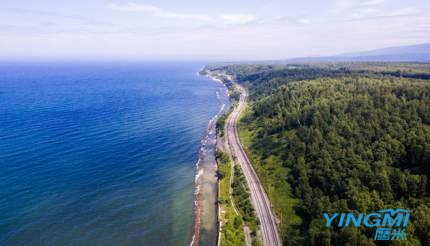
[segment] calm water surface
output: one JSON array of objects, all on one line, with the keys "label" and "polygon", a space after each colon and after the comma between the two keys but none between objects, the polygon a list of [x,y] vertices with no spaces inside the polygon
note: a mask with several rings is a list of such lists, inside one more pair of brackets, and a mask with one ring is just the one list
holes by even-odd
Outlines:
[{"label": "calm water surface", "polygon": [[221,105],[216,93],[223,89],[222,85],[206,78],[196,75],[203,64],[183,63],[68,63],[53,64],[46,63],[0,64],[0,245],[189,245],[193,232],[194,180],[201,139],[206,135],[208,122],[219,110]]}]

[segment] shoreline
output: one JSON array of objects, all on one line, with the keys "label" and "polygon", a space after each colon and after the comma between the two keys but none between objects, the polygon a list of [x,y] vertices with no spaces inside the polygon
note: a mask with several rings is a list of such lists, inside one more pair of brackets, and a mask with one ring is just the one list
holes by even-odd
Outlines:
[{"label": "shoreline", "polygon": [[[216,205],[217,225],[217,235],[216,246],[220,246],[221,234],[221,212],[219,203],[220,199],[220,181],[218,177],[217,178],[217,186],[216,195],[217,201],[218,201]],[[221,83],[225,86],[227,93],[228,99],[231,103],[231,99],[228,87],[226,85],[222,80],[216,77],[212,74],[207,74],[206,77],[217,82]],[[218,135],[216,127],[215,128],[216,134],[215,155],[218,150],[219,146],[219,144],[220,136]],[[218,173],[219,168],[219,164],[215,157],[215,159],[216,169]],[[226,114],[229,112],[225,112],[222,114]],[[231,104],[230,107],[232,106]]]},{"label": "shoreline", "polygon": [[[254,241],[264,243],[264,239],[261,234],[261,225],[259,225],[257,211],[247,215],[255,219],[244,222],[244,218],[245,214],[239,214],[232,195],[232,182],[233,176],[241,175],[245,180],[242,185],[247,187],[243,194],[247,194],[248,199],[252,200],[250,206],[256,209],[255,199],[252,193],[254,187],[251,187],[246,167],[244,168],[240,163],[236,163],[238,157],[237,150],[231,143],[236,143],[231,139],[233,135],[233,138],[238,141],[238,136],[234,136],[235,131],[237,135],[237,119],[243,109],[243,103],[246,99],[247,94],[241,86],[235,85],[234,80],[232,75],[225,74],[225,72],[211,71],[205,71],[206,76],[225,85],[228,90],[229,98],[232,105],[227,114],[225,121],[223,125],[224,136],[217,134],[217,140],[220,140],[216,147],[223,153],[229,155],[231,159],[226,162],[222,157],[220,160],[223,165],[230,163],[230,171],[226,171],[222,166],[221,171],[229,176],[228,197],[226,193],[226,185],[223,179],[218,179],[218,201],[222,201],[229,200],[228,204],[218,204],[218,212],[217,216],[219,225],[218,228],[218,239],[217,246],[222,242],[227,245],[231,244],[237,244],[252,245]],[[239,231],[237,225],[232,225],[232,221],[236,221],[238,218],[241,223]],[[232,126],[236,129],[232,134],[231,127]],[[235,170],[238,166],[240,171]],[[244,198],[243,195],[237,199]],[[242,210],[242,213],[247,213]],[[224,145],[218,145],[224,143]]]},{"label": "shoreline", "polygon": [[[231,76],[224,74],[219,74],[209,71],[205,71],[205,76],[217,82],[221,83],[225,86],[230,103],[232,103],[231,90],[231,86],[233,80]],[[217,234],[217,241],[215,245],[220,246],[222,233],[223,221],[222,213],[224,213],[227,211],[222,211],[221,204],[217,203],[217,219],[218,223]],[[226,153],[228,147],[225,145],[228,145],[225,138],[217,133],[216,138],[217,140],[216,151],[221,151],[222,153]],[[217,182],[217,200],[220,201],[222,200],[221,193],[221,181],[218,177]],[[230,104],[229,110],[223,114],[227,114],[227,118],[231,111],[231,110],[234,105]],[[217,170],[219,171],[219,164],[217,158],[215,161],[217,166]],[[230,186],[231,184],[231,177],[229,177]],[[220,141],[223,141],[223,143],[220,147]],[[232,169],[233,167],[233,163],[230,163]]]},{"label": "shoreline", "polygon": [[[219,111],[209,120],[206,136],[201,141],[201,146],[199,152],[199,158],[196,164],[195,186],[194,199],[194,230],[190,246],[196,246],[201,244],[202,237],[211,237],[207,231],[208,227],[215,226],[212,229],[215,236],[213,242],[207,242],[207,244],[212,245],[214,244],[219,245],[220,228],[219,225],[219,193],[218,166],[215,156],[217,147],[218,135],[217,137],[216,124],[217,120],[226,112],[225,109],[230,106],[223,101],[219,91],[216,91],[217,97],[221,104]],[[204,69],[197,74],[200,76],[204,76],[216,82],[223,83],[229,105],[230,102],[230,97],[228,89],[224,82],[220,79],[210,74],[203,74]],[[205,218],[206,213],[214,213],[213,218]],[[214,206],[215,210],[210,209]],[[210,200],[213,200],[212,205]],[[204,239],[202,242],[206,242]]]}]

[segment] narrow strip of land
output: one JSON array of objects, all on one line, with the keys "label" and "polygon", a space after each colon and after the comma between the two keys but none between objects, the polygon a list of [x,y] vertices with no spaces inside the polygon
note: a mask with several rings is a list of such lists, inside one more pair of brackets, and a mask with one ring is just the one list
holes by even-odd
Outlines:
[{"label": "narrow strip of land", "polygon": [[240,115],[243,111],[246,105],[247,95],[248,97],[247,91],[239,85],[236,85],[241,94],[240,99],[237,106],[227,119],[226,133],[226,138],[232,155],[240,166],[248,184],[251,195],[251,200],[255,209],[258,218],[260,222],[260,226],[263,243],[265,245],[281,245],[280,237],[278,233],[276,219],[272,212],[270,203],[260,182],[240,142],[237,127],[237,123]]}]

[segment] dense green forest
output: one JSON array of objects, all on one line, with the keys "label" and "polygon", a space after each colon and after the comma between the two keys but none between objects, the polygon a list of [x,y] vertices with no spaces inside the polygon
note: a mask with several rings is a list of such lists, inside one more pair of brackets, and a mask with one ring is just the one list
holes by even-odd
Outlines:
[{"label": "dense green forest", "polygon": [[326,227],[322,212],[370,212],[391,207],[410,209],[411,219],[407,229],[407,241],[388,243],[408,245],[430,245],[430,64],[345,63],[341,64],[276,65],[235,65],[212,67],[211,70],[221,70],[231,75],[250,91],[249,108],[241,120],[240,129],[242,140],[273,204],[277,215],[281,222],[281,234],[285,245],[358,245],[389,244],[373,240],[374,231],[363,227],[350,227],[341,231],[336,227]]}]

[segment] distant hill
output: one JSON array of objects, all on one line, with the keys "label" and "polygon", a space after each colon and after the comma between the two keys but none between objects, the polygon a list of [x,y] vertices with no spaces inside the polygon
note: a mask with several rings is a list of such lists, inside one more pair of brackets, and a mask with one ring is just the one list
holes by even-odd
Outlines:
[{"label": "distant hill", "polygon": [[327,62],[331,61],[335,62],[352,61],[378,61],[391,62],[389,61],[398,62],[430,62],[430,43],[428,43],[415,45],[391,47],[360,52],[348,53],[342,54],[335,56],[315,57],[311,57],[295,58],[287,60],[287,62]]},{"label": "distant hill", "polygon": [[361,52],[349,53],[343,54],[339,56],[342,56],[350,57],[365,56],[386,56],[390,55],[394,56],[405,55],[430,55],[430,43],[426,43],[424,44],[415,45],[407,46],[401,46],[391,47],[373,50]]}]

